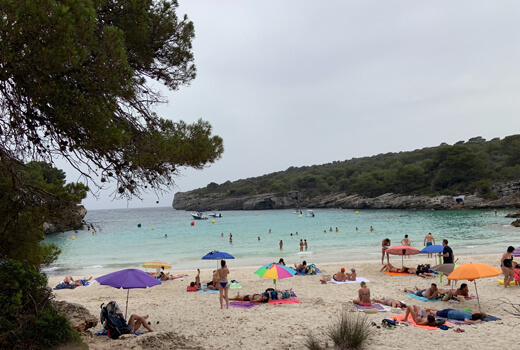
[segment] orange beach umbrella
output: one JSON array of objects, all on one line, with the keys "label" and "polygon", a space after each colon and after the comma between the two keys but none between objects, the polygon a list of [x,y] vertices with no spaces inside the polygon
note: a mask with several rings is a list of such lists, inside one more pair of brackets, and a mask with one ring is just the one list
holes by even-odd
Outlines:
[{"label": "orange beach umbrella", "polygon": [[502,274],[502,271],[495,267],[486,264],[476,263],[470,263],[461,265],[455,269],[447,276],[448,280],[466,280],[474,282],[479,308],[480,311],[480,303],[477,290],[476,283],[476,279],[492,277]]},{"label": "orange beach umbrella", "polygon": [[158,273],[161,268],[167,269],[171,269],[172,266],[169,264],[165,262],[157,261],[151,261],[142,265],[142,267],[149,268],[156,268],[156,269]]}]

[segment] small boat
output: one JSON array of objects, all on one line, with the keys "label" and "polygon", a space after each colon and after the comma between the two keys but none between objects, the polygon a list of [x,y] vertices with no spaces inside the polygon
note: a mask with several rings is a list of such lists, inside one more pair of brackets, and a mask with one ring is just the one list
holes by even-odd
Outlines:
[{"label": "small boat", "polygon": [[300,209],[296,209],[292,212],[295,214],[302,214],[302,210]]},{"label": "small boat", "polygon": [[211,217],[217,217],[221,218],[222,216],[222,214],[220,213],[216,214],[218,213],[209,213],[211,214],[207,214]]},{"label": "small boat", "polygon": [[307,210],[306,215],[308,217],[315,217],[315,215],[313,211],[314,210]]},{"label": "small boat", "polygon": [[202,212],[197,212],[195,213],[191,213],[192,217],[195,219],[208,219],[209,217]]}]

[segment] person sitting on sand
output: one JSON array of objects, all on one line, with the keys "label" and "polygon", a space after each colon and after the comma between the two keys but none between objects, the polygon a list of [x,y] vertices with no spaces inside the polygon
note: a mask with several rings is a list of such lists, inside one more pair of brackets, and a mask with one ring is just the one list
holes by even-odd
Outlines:
[{"label": "person sitting on sand", "polygon": [[92,278],[92,276],[88,277],[90,278],[84,277],[84,279],[80,279],[75,281],[74,285],[77,286],[84,286],[88,284],[87,282],[91,280]]},{"label": "person sitting on sand", "polygon": [[264,303],[269,301],[269,297],[263,293],[261,294],[255,294],[240,296],[239,292],[234,298],[232,297],[228,299],[230,300],[234,300],[238,301],[251,302],[261,303],[262,302]]},{"label": "person sitting on sand", "polygon": [[358,299],[354,299],[353,302],[355,304],[365,306],[371,306],[370,289],[366,287],[366,283],[364,281],[360,283],[361,288],[358,291]]},{"label": "person sitting on sand", "polygon": [[408,292],[416,295],[421,297],[425,297],[429,299],[433,299],[438,298],[440,297],[440,293],[435,283],[432,283],[430,287],[430,288],[420,290],[417,286],[414,286],[414,289],[412,289],[404,288],[404,292]]},{"label": "person sitting on sand", "polygon": [[380,304],[389,306],[393,308],[399,308],[403,309],[407,307],[407,305],[406,304],[392,298],[382,297],[384,298],[379,299],[375,298],[374,297],[373,302],[380,303]]},{"label": "person sitting on sand", "polygon": [[347,279],[349,281],[356,281],[357,275],[356,270],[353,268],[351,268],[351,273],[346,273]]},{"label": "person sitting on sand", "polygon": [[[147,321],[146,321],[149,317],[148,315],[144,316],[140,316],[135,314],[132,314],[129,319],[127,323],[127,325],[131,327],[131,331],[132,333],[136,333],[138,329],[139,329],[141,325],[150,332],[153,332],[152,328],[148,325]],[[116,317],[124,319],[122,313],[116,312],[115,315]]]},{"label": "person sitting on sand", "polygon": [[197,269],[198,273],[195,278],[195,281],[190,283],[190,284],[187,288],[188,293],[189,292],[192,292],[201,290],[200,275],[200,269]]},{"label": "person sitting on sand", "polygon": [[345,273],[345,268],[342,267],[340,270],[340,271],[333,275],[333,280],[339,282],[345,282],[348,278],[348,277]]},{"label": "person sitting on sand", "polygon": [[307,265],[306,261],[303,261],[302,264],[294,263],[295,268],[297,272],[304,273],[306,272]]},{"label": "person sitting on sand", "polygon": [[212,277],[212,281],[208,282],[207,285],[208,289],[214,290],[218,290],[218,277],[217,270],[214,270],[213,273]]},{"label": "person sitting on sand", "polygon": [[406,311],[404,319],[406,322],[408,319],[409,315],[411,315],[414,322],[418,325],[438,326],[438,325],[434,316],[426,312],[426,310],[418,307],[415,305],[410,305],[406,307]]}]

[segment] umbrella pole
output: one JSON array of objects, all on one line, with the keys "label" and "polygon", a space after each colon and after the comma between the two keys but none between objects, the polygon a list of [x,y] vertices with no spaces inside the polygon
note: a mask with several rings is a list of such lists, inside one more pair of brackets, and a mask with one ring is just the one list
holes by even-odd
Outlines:
[{"label": "umbrella pole", "polygon": [[126,302],[125,315],[125,321],[127,317],[127,315],[128,301],[129,293],[129,289],[127,289],[127,298]]},{"label": "umbrella pole", "polygon": [[474,280],[474,282],[476,293],[478,303],[479,309],[480,312],[481,310],[480,301],[479,299],[478,292],[476,284],[476,280]]}]

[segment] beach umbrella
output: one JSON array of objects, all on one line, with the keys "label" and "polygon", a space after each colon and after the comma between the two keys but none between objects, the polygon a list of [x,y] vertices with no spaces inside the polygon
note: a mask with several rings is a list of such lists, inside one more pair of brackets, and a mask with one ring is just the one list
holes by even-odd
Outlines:
[{"label": "beach umbrella", "polygon": [[274,263],[270,263],[272,264],[265,265],[260,268],[253,273],[262,278],[268,278],[273,279],[274,284],[276,290],[276,279],[290,278],[296,274],[296,270],[286,266]]},{"label": "beach umbrella", "polygon": [[512,252],[512,256],[516,257],[520,257],[520,247],[518,247]]},{"label": "beach umbrella", "polygon": [[469,263],[461,265],[452,271],[448,277],[447,276],[448,280],[466,280],[474,282],[479,308],[480,311],[480,302],[477,289],[476,283],[476,279],[494,277],[502,274],[502,271],[495,267],[486,264],[476,263]]},{"label": "beach umbrella", "polygon": [[397,255],[401,255],[402,257],[402,265],[404,265],[404,256],[407,255],[415,255],[420,253],[419,249],[408,246],[404,246],[402,245],[400,246],[396,246],[388,248],[386,251],[387,254]]},{"label": "beach umbrella", "polygon": [[[234,256],[231,255],[225,252],[213,251],[202,257],[203,260],[220,260],[224,259],[225,260],[230,259],[234,259]],[[218,261],[217,263],[217,269],[218,267]]]},{"label": "beach umbrella", "polygon": [[142,267],[149,268],[156,268],[158,274],[161,268],[167,269],[171,269],[172,266],[169,264],[165,262],[157,261],[151,261],[142,265]]},{"label": "beach umbrella", "polygon": [[[444,248],[444,246],[440,245],[429,245],[431,246],[427,246],[420,251],[420,253],[425,254],[425,253],[429,254],[438,253],[442,253]],[[433,257],[435,261],[435,256],[433,256]],[[441,263],[440,259],[439,262],[440,263]]]},{"label": "beach umbrella", "polygon": [[446,264],[442,264],[434,266],[430,268],[432,270],[440,273],[440,281],[442,284],[442,279],[443,273],[448,274],[452,273],[454,269],[455,269],[460,265],[452,263],[448,263]]},{"label": "beach umbrella", "polygon": [[104,285],[110,286],[119,289],[127,289],[127,296],[125,314],[125,320],[127,315],[129,291],[130,289],[139,288],[144,288],[156,286],[161,284],[161,282],[142,270],[134,269],[127,269],[118,271],[96,278],[96,280],[99,284]]}]

